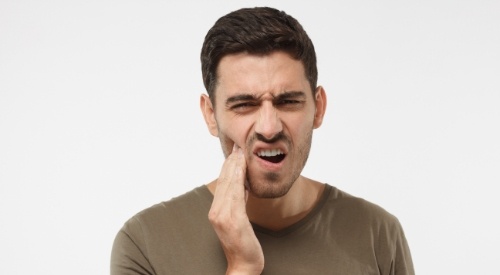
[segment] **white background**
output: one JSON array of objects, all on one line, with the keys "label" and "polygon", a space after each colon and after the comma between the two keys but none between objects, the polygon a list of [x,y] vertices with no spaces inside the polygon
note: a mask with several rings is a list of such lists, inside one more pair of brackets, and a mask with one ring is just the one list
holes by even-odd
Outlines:
[{"label": "white background", "polygon": [[499,204],[495,185],[500,184],[500,2],[492,0],[448,1],[282,1],[131,1],[46,1],[0,0],[0,274],[108,274],[111,245],[115,235],[125,221],[140,210],[183,193],[216,177],[223,159],[218,140],[208,134],[198,107],[199,95],[204,92],[198,55],[204,36],[217,18],[240,7],[267,5],[283,9],[301,22],[315,44],[319,61],[319,82],[327,90],[329,105],[323,126],[315,132],[312,151],[304,175],[330,184],[380,205],[399,218],[405,230],[418,274],[492,274],[498,267],[500,239]]}]

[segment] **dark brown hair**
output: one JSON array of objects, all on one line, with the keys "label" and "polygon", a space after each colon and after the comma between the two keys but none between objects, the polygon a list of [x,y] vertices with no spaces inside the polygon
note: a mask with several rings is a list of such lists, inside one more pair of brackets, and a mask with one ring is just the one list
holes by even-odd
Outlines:
[{"label": "dark brown hair", "polygon": [[317,71],[315,50],[312,42],[298,21],[289,15],[282,11],[267,7],[257,7],[255,8],[246,8],[234,11],[218,19],[212,28],[208,31],[203,44],[201,55],[202,74],[205,87],[210,97],[213,104],[215,103],[215,90],[217,79],[217,68],[220,61],[225,55],[246,52],[250,54],[259,54],[264,55],[269,54],[275,51],[285,51],[293,58],[302,62],[304,66],[306,76],[314,94],[317,82]]}]

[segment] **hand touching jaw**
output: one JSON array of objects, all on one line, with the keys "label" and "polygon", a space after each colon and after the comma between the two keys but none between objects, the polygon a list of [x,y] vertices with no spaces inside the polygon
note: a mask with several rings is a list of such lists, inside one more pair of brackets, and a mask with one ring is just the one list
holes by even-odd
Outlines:
[{"label": "hand touching jaw", "polygon": [[228,262],[228,267],[227,274],[261,274],[264,266],[264,258],[261,246],[255,235],[252,226],[246,213],[246,201],[248,197],[248,191],[246,191],[244,186],[246,165],[242,150],[235,145],[234,146],[233,152],[226,158],[219,177],[215,183],[214,198],[209,214],[209,219],[220,241]]}]

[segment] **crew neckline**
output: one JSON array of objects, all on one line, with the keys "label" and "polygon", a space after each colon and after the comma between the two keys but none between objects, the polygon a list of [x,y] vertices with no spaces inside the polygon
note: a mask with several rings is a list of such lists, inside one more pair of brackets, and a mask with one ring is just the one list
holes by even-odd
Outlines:
[{"label": "crew neckline", "polygon": [[[267,235],[274,237],[282,237],[287,235],[297,230],[317,215],[320,210],[322,209],[328,198],[332,190],[332,186],[328,184],[324,183],[325,186],[320,198],[316,204],[313,208],[305,217],[298,221],[280,230],[276,231],[268,229],[251,222],[254,231]],[[204,196],[212,202],[214,197],[206,185],[203,185]]]}]

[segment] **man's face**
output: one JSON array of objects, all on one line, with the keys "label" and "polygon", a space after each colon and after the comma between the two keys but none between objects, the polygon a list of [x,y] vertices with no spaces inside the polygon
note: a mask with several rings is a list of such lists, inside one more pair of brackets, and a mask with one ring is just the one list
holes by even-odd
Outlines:
[{"label": "man's face", "polygon": [[263,198],[275,198],[285,195],[299,176],[306,162],[310,149],[313,129],[319,127],[322,121],[326,99],[323,89],[319,87],[315,97],[312,92],[301,62],[293,59],[285,52],[275,52],[268,55],[252,55],[245,53],[229,55],[222,58],[218,67],[218,78],[215,94],[216,101],[211,115],[214,123],[209,129],[213,135],[219,137],[225,157],[231,153],[234,143],[243,149],[247,166],[247,182],[250,192],[255,196]]}]

